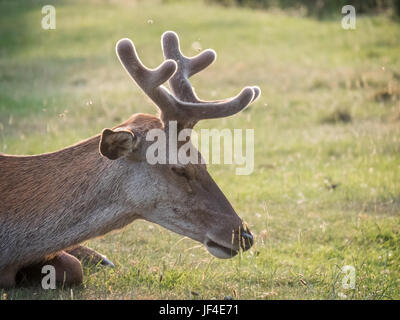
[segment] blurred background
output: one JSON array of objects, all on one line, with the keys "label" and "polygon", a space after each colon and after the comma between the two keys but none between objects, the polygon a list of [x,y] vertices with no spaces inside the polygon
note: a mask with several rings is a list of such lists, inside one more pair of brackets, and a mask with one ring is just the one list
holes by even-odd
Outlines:
[{"label": "blurred background", "polygon": [[279,8],[287,11],[292,10],[303,12],[303,14],[320,18],[325,17],[332,17],[336,16],[340,13],[343,6],[348,5],[354,6],[358,14],[379,14],[391,11],[395,15],[400,15],[400,2],[396,0],[355,0],[351,1],[341,0],[336,0],[332,1],[326,0],[207,0],[210,2],[228,6],[234,5],[253,8],[264,9]]},{"label": "blurred background", "polygon": [[[85,286],[76,289],[47,292],[34,288],[0,291],[2,298],[77,298],[190,299],[230,297],[244,299],[400,299],[400,59],[399,0],[350,1],[300,0],[244,0],[164,1],[92,0],[82,1],[0,0],[0,152],[11,154],[36,154],[55,151],[101,132],[103,128],[113,127],[137,112],[156,113],[156,109],[124,71],[115,54],[115,44],[122,37],[132,38],[143,62],[153,68],[163,60],[159,38],[166,29],[179,33],[183,52],[189,57],[206,48],[214,48],[219,56],[213,65],[193,78],[192,83],[201,99],[219,99],[234,95],[245,85],[260,85],[262,97],[244,112],[226,119],[202,121],[197,128],[255,128],[255,170],[250,176],[236,176],[233,165],[210,165],[209,170],[240,216],[245,219],[256,236],[255,246],[249,251],[231,260],[221,261],[211,257],[201,245],[148,222],[136,222],[123,230],[89,242],[90,246],[107,255],[116,265],[115,269],[86,269]],[[347,4],[355,5],[356,13],[356,30],[343,30],[341,7]],[[44,30],[40,24],[43,18],[42,7],[49,4],[56,8],[56,30]],[[345,264],[354,266],[357,276],[355,289],[344,289],[342,268]]]}]

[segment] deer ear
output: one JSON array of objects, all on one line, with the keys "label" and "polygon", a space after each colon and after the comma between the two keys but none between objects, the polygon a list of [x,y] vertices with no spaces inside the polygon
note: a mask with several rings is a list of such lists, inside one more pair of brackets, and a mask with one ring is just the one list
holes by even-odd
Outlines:
[{"label": "deer ear", "polygon": [[100,154],[106,157],[111,160],[115,160],[126,155],[131,152],[134,151],[138,143],[138,138],[129,130],[123,130],[119,129],[115,130],[107,129],[102,130],[101,138],[99,148]]}]

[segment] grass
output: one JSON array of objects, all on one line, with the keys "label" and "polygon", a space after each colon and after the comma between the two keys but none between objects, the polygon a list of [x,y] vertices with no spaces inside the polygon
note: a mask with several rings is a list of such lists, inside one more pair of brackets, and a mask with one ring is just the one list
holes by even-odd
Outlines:
[{"label": "grass", "polygon": [[[248,223],[257,238],[251,251],[229,260],[218,260],[209,255],[203,247],[191,240],[171,233],[159,226],[141,221],[88,243],[92,247],[107,255],[116,265],[115,269],[101,268],[85,269],[85,281],[82,287],[45,291],[37,287],[0,290],[2,299],[221,299],[228,296],[238,299],[400,299],[400,293],[400,81],[400,27],[387,16],[358,17],[356,31],[341,30],[340,19],[323,21],[275,12],[220,7],[197,2],[122,1],[56,1],[57,30],[41,30],[41,8],[47,1],[4,1],[0,2],[0,152],[12,154],[36,154],[56,150],[98,133],[104,128],[114,126],[136,112],[154,113],[155,109],[141,91],[133,85],[115,56],[114,47],[117,40],[125,36],[134,40],[144,63],[153,67],[162,60],[159,38],[164,30],[174,30],[180,35],[184,52],[188,55],[196,54],[194,42],[198,42],[202,48],[215,48],[219,58],[211,68],[195,77],[192,82],[203,99],[220,98],[235,94],[246,84],[258,84],[264,93],[257,103],[245,112],[227,119],[203,121],[198,128],[255,128],[255,170],[251,176],[236,176],[232,166],[212,165],[210,171],[237,211]],[[354,266],[356,273],[356,289],[343,289],[341,268],[346,265]]]}]

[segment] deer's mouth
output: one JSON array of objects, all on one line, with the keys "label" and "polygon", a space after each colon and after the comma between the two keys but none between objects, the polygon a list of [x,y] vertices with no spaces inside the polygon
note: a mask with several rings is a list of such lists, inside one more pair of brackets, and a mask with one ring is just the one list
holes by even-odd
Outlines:
[{"label": "deer's mouth", "polygon": [[208,239],[205,243],[205,245],[208,251],[213,255],[218,258],[222,259],[226,259],[231,258],[237,255],[238,254],[238,250],[226,247],[217,243],[212,240]]}]

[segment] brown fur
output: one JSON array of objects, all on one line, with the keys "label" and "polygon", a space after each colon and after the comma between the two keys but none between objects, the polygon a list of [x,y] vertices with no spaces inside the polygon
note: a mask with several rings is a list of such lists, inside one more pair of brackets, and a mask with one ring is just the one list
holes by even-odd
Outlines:
[{"label": "brown fur", "polygon": [[127,127],[136,132],[141,133],[145,133],[150,130],[153,129],[161,129],[163,128],[163,124],[160,119],[160,118],[157,117],[152,115],[139,113],[140,114],[135,114],[131,116],[128,120],[115,127],[114,128],[114,129],[123,127]]},{"label": "brown fur", "polygon": [[[56,152],[33,156],[22,156],[0,155],[0,287],[12,283],[11,277],[22,267],[43,260],[49,255],[86,240],[127,224],[127,221],[115,221],[97,230],[89,230],[89,221],[85,221],[83,213],[111,202],[119,197],[119,182],[126,172],[112,170],[117,164],[102,157],[99,153],[99,146],[100,136],[98,135]],[[153,127],[160,127],[160,120],[154,116],[142,114],[133,115],[128,121],[116,127],[123,127],[141,134]],[[113,186],[113,190],[101,189],[105,174],[111,170],[113,174],[106,178],[108,185]],[[80,225],[79,230],[72,231],[72,226]]]}]

